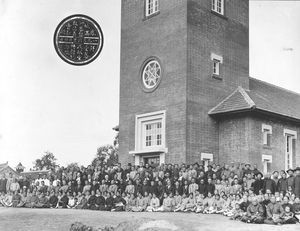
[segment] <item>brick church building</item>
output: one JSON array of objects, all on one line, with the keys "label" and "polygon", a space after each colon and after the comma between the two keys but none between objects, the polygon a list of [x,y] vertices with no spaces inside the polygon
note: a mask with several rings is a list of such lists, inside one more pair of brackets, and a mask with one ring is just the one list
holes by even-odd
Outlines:
[{"label": "brick church building", "polygon": [[264,172],[293,168],[300,165],[300,95],[262,81],[249,77],[249,0],[122,0],[120,98],[119,157],[122,164],[132,163],[138,165],[142,163],[202,163],[206,165],[211,162],[221,164],[235,162],[255,164]]}]

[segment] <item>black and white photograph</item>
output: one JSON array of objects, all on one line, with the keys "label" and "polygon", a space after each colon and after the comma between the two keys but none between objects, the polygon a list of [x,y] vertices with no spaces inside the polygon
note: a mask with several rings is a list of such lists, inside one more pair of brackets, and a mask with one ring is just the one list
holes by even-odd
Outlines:
[{"label": "black and white photograph", "polygon": [[222,231],[297,231],[300,227],[300,0],[65,0],[0,0],[0,231]]}]

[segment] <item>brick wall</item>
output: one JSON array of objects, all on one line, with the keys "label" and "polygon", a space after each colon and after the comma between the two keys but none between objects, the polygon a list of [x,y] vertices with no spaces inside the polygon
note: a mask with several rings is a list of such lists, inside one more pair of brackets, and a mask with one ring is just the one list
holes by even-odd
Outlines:
[{"label": "brick wall", "polygon": [[219,126],[219,163],[223,165],[225,163],[230,164],[228,163],[235,162],[246,163],[250,163],[251,161],[249,157],[249,144],[248,133],[250,129],[250,121],[249,117],[241,116],[230,116],[228,117],[223,117],[221,121],[220,119]]},{"label": "brick wall", "polygon": [[[296,153],[293,157],[293,163],[295,167],[300,165],[300,130],[300,125],[298,124],[270,117],[270,116],[255,115],[250,121],[251,129],[249,133],[249,138],[251,145],[249,148],[249,154],[252,160],[257,160],[258,163],[262,168],[261,157],[262,154],[267,155],[272,155],[272,159],[271,170],[280,170],[285,168],[285,149],[286,145],[285,142],[284,129],[288,129],[296,131],[298,136],[296,142]],[[271,147],[269,148],[262,145],[262,124],[272,125]]]},{"label": "brick wall", "polygon": [[[144,20],[144,1],[138,0],[122,0],[122,7],[121,55],[120,92],[120,132],[119,136],[120,144],[120,161],[124,164],[129,162],[133,162],[133,156],[128,155],[128,152],[134,150],[135,126],[135,115],[162,110],[166,110],[166,144],[168,151],[166,158],[167,163],[180,163],[186,161],[186,95],[187,51],[186,0],[168,0],[160,1],[160,13],[152,18]],[[141,87],[141,78],[139,72],[144,61],[151,56],[156,56],[161,62],[163,70],[163,76],[159,86],[153,93],[145,93]]]},{"label": "brick wall", "polygon": [[[199,160],[201,152],[213,153],[215,158],[218,162],[219,146],[219,142],[218,123],[207,114],[210,109],[216,105],[239,86],[249,89],[249,61],[248,0],[234,0],[226,1],[225,10],[225,17],[217,15],[211,11],[211,1],[193,0],[188,0],[188,13],[187,17],[188,33],[187,96],[187,159],[189,163]],[[223,57],[223,63],[220,70],[222,80],[218,79],[212,78],[212,69],[211,52]]]},{"label": "brick wall", "polygon": [[[238,162],[256,164],[260,170],[263,170],[262,155],[272,155],[271,171],[285,169],[285,149],[286,145],[285,142],[284,129],[289,129],[297,132],[296,148],[296,152],[293,158],[293,167],[299,166],[300,162],[300,125],[273,117],[249,113],[248,114],[231,116],[223,116],[219,123],[220,154],[220,164],[234,162]],[[271,145],[270,147],[263,145],[263,141],[262,124],[266,124],[272,126]]]}]

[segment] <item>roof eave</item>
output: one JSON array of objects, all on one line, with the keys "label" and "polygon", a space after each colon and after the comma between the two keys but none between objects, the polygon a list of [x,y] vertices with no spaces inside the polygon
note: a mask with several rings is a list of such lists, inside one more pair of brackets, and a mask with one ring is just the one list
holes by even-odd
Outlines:
[{"label": "roof eave", "polygon": [[208,113],[209,115],[214,117],[215,115],[215,117],[224,115],[235,114],[241,113],[248,112],[255,110],[255,108],[257,107],[253,106],[249,108],[245,108],[231,111],[227,111],[216,113],[210,112]]},{"label": "roof eave", "polygon": [[281,114],[274,112],[259,108],[256,108],[256,111],[263,114],[270,115],[274,116],[275,117],[290,121],[300,123],[300,118],[297,118],[286,115]]}]

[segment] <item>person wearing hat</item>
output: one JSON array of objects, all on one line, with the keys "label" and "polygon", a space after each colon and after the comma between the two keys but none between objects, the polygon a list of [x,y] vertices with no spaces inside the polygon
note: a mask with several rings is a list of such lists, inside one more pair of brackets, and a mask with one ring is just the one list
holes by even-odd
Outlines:
[{"label": "person wearing hat", "polygon": [[252,173],[255,175],[253,176],[257,176],[259,173],[262,174],[257,168],[257,164],[254,164],[253,167]]},{"label": "person wearing hat", "polygon": [[295,173],[294,183],[294,187],[293,187],[295,195],[297,196],[295,197],[300,197],[300,167],[297,167],[295,170],[296,175]]},{"label": "person wearing hat", "polygon": [[264,184],[264,180],[262,179],[263,175],[259,172],[256,176],[256,180],[252,183],[251,187],[253,187],[254,193],[257,195],[259,195],[259,191],[263,189]]},{"label": "person wearing hat", "polygon": [[252,166],[248,163],[244,165],[246,166],[245,167],[243,172],[244,176],[246,176],[250,173],[251,175],[252,171],[250,168]]}]

